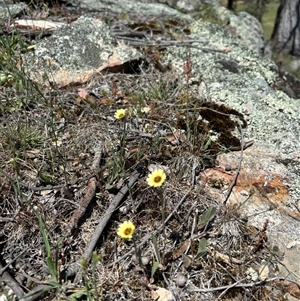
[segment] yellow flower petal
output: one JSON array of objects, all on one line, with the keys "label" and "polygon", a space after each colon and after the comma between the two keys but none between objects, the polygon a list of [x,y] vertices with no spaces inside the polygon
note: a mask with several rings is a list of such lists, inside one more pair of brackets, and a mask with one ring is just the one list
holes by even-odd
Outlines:
[{"label": "yellow flower petal", "polygon": [[134,234],[135,228],[134,224],[130,221],[124,221],[123,223],[119,225],[117,232],[117,235],[121,237],[122,238],[128,239],[132,238],[133,234]]},{"label": "yellow flower petal", "polygon": [[164,182],[166,178],[166,176],[165,172],[161,169],[157,169],[153,171],[148,175],[147,180],[148,185],[153,187],[157,187],[161,186]]},{"label": "yellow flower petal", "polygon": [[116,111],[114,115],[115,118],[117,119],[121,119],[125,117],[126,115],[126,110],[124,109],[120,109]]}]

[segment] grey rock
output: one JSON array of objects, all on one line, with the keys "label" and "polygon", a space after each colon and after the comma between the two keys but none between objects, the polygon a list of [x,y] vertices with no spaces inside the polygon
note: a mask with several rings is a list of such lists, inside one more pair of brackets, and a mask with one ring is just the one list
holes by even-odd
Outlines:
[{"label": "grey rock", "polygon": [[230,28],[234,29],[233,34],[243,40],[244,43],[253,50],[263,54],[265,44],[263,31],[262,26],[258,20],[254,17],[246,12],[242,12],[236,13],[229,10],[224,7],[220,6],[216,8],[216,10],[221,20],[226,21],[226,22]]},{"label": "grey rock", "polygon": [[25,3],[19,2],[21,3],[12,3],[12,1],[2,0],[0,0],[0,19],[6,19],[11,17],[15,17],[17,15],[21,13],[28,8],[27,4]]},{"label": "grey rock", "polygon": [[182,13],[175,9],[174,9],[167,5],[162,3],[145,3],[140,1],[120,0],[104,0],[100,1],[94,0],[81,0],[80,3],[80,7],[91,10],[95,10],[114,13],[117,14],[130,14],[139,15],[144,18],[154,16],[158,17],[171,18],[175,18],[187,21],[191,21],[193,20],[191,16]]},{"label": "grey rock", "polygon": [[80,83],[85,82],[97,73],[123,65],[127,62],[141,58],[141,54],[135,49],[116,41],[114,37],[110,34],[108,26],[102,21],[91,18],[82,17],[73,23],[62,27],[51,36],[37,43],[34,53],[27,53],[23,58],[25,63],[25,67],[33,80],[42,83],[52,82],[60,86],[64,86],[75,82]]},{"label": "grey rock", "polygon": [[[246,39],[242,38],[229,28],[225,28],[217,24],[211,24],[198,20],[191,25],[191,38],[195,39],[200,38],[209,42],[205,45],[196,42],[190,49],[183,47],[170,47],[166,52],[163,59],[165,64],[171,64],[172,68],[184,80],[182,67],[189,51],[193,66],[191,81],[204,83],[195,88],[189,87],[202,98],[226,105],[237,110],[244,115],[248,122],[248,126],[244,133],[244,140],[254,139],[255,144],[244,152],[243,163],[240,179],[228,201],[228,206],[242,204],[241,213],[248,217],[249,223],[261,229],[267,218],[269,222],[268,234],[270,246],[277,245],[286,255],[284,261],[285,265],[278,274],[298,282],[300,273],[300,254],[298,245],[293,249],[288,250],[286,246],[300,236],[300,205],[299,200],[300,188],[300,164],[299,160],[300,138],[300,130],[299,99],[293,99],[283,92],[275,89],[278,73],[278,69],[272,61],[264,59],[258,42],[252,49]],[[220,166],[225,170],[226,166],[236,167],[240,157],[239,153],[230,153],[219,156],[218,161]],[[224,194],[212,188],[207,188],[207,192],[220,202],[224,201]],[[246,203],[245,191],[254,193]],[[225,180],[230,183],[232,176]],[[210,171],[206,170],[205,173],[208,177]],[[232,175],[237,171],[233,168]],[[295,275],[289,274],[290,270]],[[224,176],[220,174],[221,180]]]}]

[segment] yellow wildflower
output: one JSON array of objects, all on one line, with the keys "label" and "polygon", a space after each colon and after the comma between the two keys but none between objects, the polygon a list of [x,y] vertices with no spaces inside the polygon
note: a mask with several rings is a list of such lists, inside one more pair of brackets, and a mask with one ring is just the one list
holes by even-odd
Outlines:
[{"label": "yellow wildflower", "polygon": [[165,172],[161,169],[157,169],[155,170],[154,170],[149,174],[147,178],[147,182],[149,186],[157,187],[161,186],[164,182],[166,178],[166,176]]},{"label": "yellow wildflower", "polygon": [[122,238],[128,239],[132,238],[133,234],[134,234],[135,228],[134,224],[130,221],[124,221],[123,223],[119,225],[117,232],[118,235]]},{"label": "yellow wildflower", "polygon": [[120,109],[116,111],[114,115],[115,118],[117,119],[121,119],[125,117],[126,115],[126,110],[124,109]]},{"label": "yellow wildflower", "polygon": [[60,140],[56,140],[52,142],[52,145],[57,146],[59,147],[62,143]]}]

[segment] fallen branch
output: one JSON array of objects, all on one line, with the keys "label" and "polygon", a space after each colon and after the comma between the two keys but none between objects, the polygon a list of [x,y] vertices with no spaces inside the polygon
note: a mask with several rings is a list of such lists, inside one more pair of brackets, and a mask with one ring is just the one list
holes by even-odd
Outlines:
[{"label": "fallen branch", "polygon": [[94,173],[93,177],[89,179],[87,186],[87,190],[84,196],[80,202],[79,201],[78,207],[74,212],[70,220],[69,225],[69,229],[70,233],[76,228],[80,219],[84,214],[86,212],[87,208],[94,197],[95,197],[97,185],[97,171],[99,168],[101,158],[102,154],[102,147],[100,147],[100,150],[96,151],[92,165],[92,169]]}]

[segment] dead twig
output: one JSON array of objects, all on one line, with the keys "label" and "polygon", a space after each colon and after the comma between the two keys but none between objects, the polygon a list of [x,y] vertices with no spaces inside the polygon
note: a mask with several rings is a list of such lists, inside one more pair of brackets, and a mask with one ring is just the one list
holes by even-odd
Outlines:
[{"label": "dead twig", "polygon": [[32,290],[27,294],[20,298],[19,301],[30,301],[41,300],[42,295],[43,295],[47,292],[53,287],[49,285],[44,284],[46,285],[40,285],[35,288]]},{"label": "dead twig", "polygon": [[80,219],[84,214],[86,212],[87,208],[94,197],[95,197],[97,185],[97,171],[99,168],[100,162],[102,155],[102,147],[100,147],[100,150],[96,151],[92,165],[92,169],[94,172],[94,176],[88,180],[87,190],[83,198],[79,203],[78,207],[74,212],[70,220],[69,225],[69,229],[70,233],[76,228]]},{"label": "dead twig", "polygon": [[240,150],[241,152],[239,161],[236,173],[233,180],[228,189],[227,193],[223,202],[224,206],[225,205],[229,198],[233,188],[235,185],[238,177],[241,170],[242,163],[243,159],[243,153],[245,144],[244,141],[244,137],[242,127],[239,119],[237,119],[238,125],[239,125],[239,129],[241,137],[241,142],[240,146],[241,150]]},{"label": "dead twig", "polygon": [[213,288],[203,289],[198,288],[189,290],[191,292],[198,292],[205,293],[218,291],[223,290],[227,290],[233,288],[243,288],[252,287],[260,285],[277,280],[287,280],[283,277],[276,277],[268,279],[253,283],[241,283],[242,279],[241,281],[238,281],[230,285],[217,287]]}]

